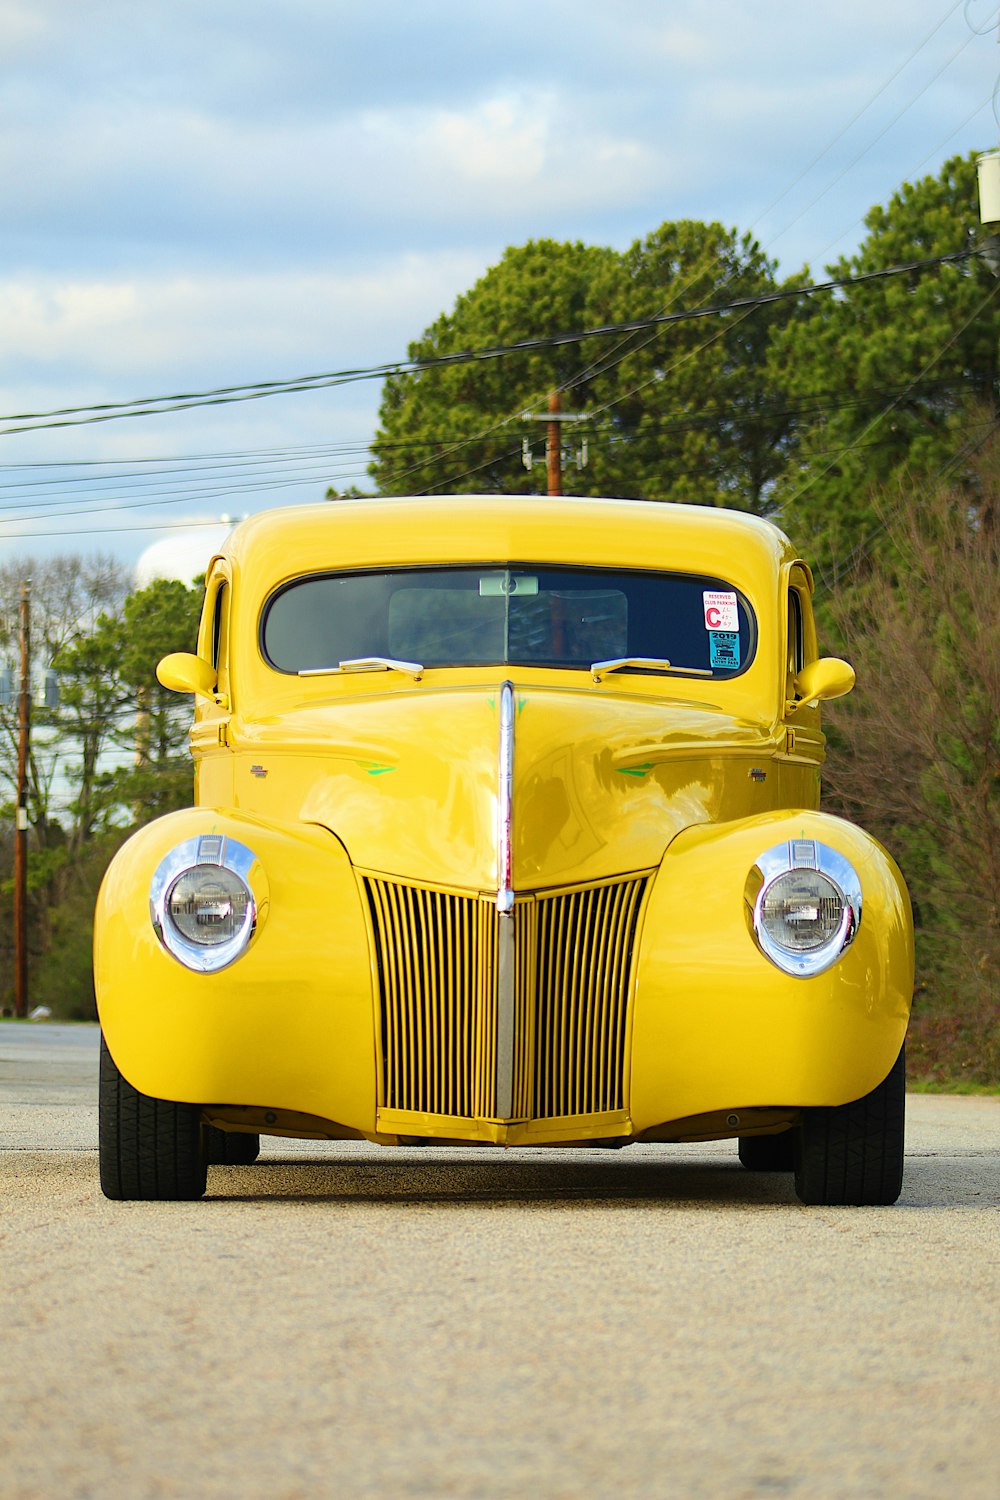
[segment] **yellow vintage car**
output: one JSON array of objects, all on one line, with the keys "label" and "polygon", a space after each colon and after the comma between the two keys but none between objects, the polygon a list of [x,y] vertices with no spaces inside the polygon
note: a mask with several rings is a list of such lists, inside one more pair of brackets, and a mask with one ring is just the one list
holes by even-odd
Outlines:
[{"label": "yellow vintage car", "polygon": [[194,1198],[205,1192],[207,1164],[254,1161],[261,1134],[396,1144],[607,1147],[734,1138],[747,1169],[791,1172],[803,1203],[887,1204],[899,1196],[903,1163],[904,1041],[912,992],[912,930],[907,892],[892,858],[861,830],[820,810],[821,702],[851,690],[851,666],[817,654],[810,571],[775,525],[723,510],[624,500],[454,496],[345,501],[266,512],[238,525],[209,568],[197,653],[166,656],[159,681],[194,698],[195,806],[145,825],[115,857],[99,894],[94,967],[101,1023],[100,1161],[103,1192],[115,1199]]}]

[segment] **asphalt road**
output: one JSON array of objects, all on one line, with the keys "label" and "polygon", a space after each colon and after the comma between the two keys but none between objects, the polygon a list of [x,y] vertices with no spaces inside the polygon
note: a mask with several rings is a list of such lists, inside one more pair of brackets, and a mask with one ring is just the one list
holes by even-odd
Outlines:
[{"label": "asphalt road", "polygon": [[801,1208],[784,1177],[743,1172],[730,1145],[634,1148],[618,1153],[409,1150],[268,1140],[256,1167],[210,1169],[209,1197],[197,1204],[109,1204],[97,1187],[94,1028],[0,1024],[0,1498],[315,1500],[322,1496],[506,1500],[896,1497],[907,1500],[996,1500],[1000,1492],[1000,1155],[1000,1100],[911,1096],[904,1196],[893,1209]]}]

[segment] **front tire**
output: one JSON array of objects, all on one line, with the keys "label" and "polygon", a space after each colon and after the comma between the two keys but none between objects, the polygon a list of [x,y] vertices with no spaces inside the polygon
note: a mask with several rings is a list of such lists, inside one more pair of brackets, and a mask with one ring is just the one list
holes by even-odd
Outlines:
[{"label": "front tire", "polygon": [[842,1106],[805,1110],[796,1136],[795,1191],[802,1203],[812,1205],[890,1205],[898,1200],[902,1183],[904,1150],[905,1082],[905,1048],[884,1081],[863,1098]]},{"label": "front tire", "polygon": [[112,1200],[193,1200],[201,1197],[206,1189],[207,1165],[200,1106],[151,1098],[135,1089],[121,1074],[101,1036],[99,1092],[99,1150],[101,1190]]},{"label": "front tire", "polygon": [[234,1165],[249,1165],[255,1163],[260,1153],[260,1135],[255,1133],[230,1131],[210,1126],[205,1129],[206,1158],[209,1164]]},{"label": "front tire", "polygon": [[795,1163],[795,1145],[796,1131],[792,1129],[770,1135],[739,1137],[738,1142],[739,1160],[746,1170],[761,1172],[791,1172]]}]

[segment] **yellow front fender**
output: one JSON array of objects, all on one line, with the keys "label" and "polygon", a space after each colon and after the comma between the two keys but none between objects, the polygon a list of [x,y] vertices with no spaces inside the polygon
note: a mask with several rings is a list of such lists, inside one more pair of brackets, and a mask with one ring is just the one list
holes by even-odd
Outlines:
[{"label": "yellow front fender", "polygon": [[[101,1023],[112,1057],[127,1080],[146,1095],[178,1101],[287,1108],[331,1119],[351,1130],[373,1131],[376,1105],[376,1072],[372,974],[365,919],[357,883],[342,844],[326,830],[304,824],[278,824],[235,813],[196,808],[169,815],[146,826],[127,842],[110,866],[100,892],[95,925],[95,982]],[[153,930],[149,908],[150,882],[161,859],[183,841],[208,833],[224,834],[251,848],[266,876],[270,899],[250,948],[229,967],[215,973],[194,973],[165,950]]]},{"label": "yellow front fender", "polygon": [[[731,823],[688,828],[670,844],[654,882],[644,918],[632,1023],[630,1113],[637,1134],[667,1121],[724,1109],[838,1105],[863,1096],[887,1076],[905,1036],[913,989],[912,929],[908,896],[898,868],[880,845],[858,828],[821,812],[775,812]],[[788,839],[812,839],[835,848],[850,861],[861,880],[863,912],[856,938],[837,962],[816,977],[798,978],[782,972],[759,950],[753,938],[745,896],[747,876],[763,851]]]}]

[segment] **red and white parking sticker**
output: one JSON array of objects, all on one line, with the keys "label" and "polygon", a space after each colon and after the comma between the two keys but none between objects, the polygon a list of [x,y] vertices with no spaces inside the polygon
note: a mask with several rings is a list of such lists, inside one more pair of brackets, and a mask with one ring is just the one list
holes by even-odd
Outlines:
[{"label": "red and white parking sticker", "polygon": [[706,591],[703,594],[705,627],[709,630],[739,631],[739,624],[736,593],[732,591]]}]

